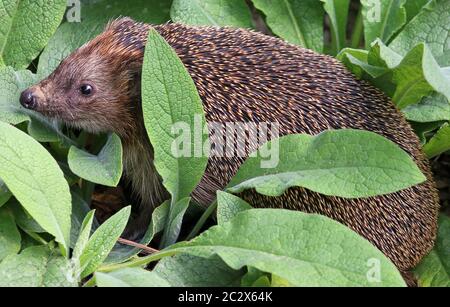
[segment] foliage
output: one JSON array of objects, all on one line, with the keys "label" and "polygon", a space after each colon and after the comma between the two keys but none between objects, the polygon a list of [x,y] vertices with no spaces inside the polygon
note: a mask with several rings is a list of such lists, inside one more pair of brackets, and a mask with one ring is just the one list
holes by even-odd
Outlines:
[{"label": "foliage", "polygon": [[[289,187],[300,186],[328,195],[352,198],[368,197],[394,192],[423,182],[425,178],[408,154],[390,141],[371,132],[342,129],[326,131],[319,135],[292,135],[276,140],[280,146],[280,163],[274,169],[261,169],[259,154],[247,160],[225,190],[217,192],[217,201],[201,217],[192,213],[196,207],[189,196],[204,175],[208,158],[203,155],[188,158],[171,153],[174,136],[171,129],[176,122],[184,121],[193,130],[206,122],[200,97],[190,76],[171,46],[154,30],[150,31],[144,59],[142,78],[143,111],[145,126],[155,152],[155,165],[171,198],[154,210],[149,228],[139,243],[147,245],[161,232],[163,250],[145,257],[136,256],[142,249],[116,244],[131,216],[130,207],[125,207],[100,226],[89,206],[95,184],[116,187],[122,175],[122,144],[118,135],[92,136],[85,132],[77,133],[32,112],[25,111],[19,104],[20,92],[50,74],[66,56],[99,33],[111,18],[129,16],[142,22],[161,24],[171,20],[192,25],[229,26],[261,29],[255,14],[263,19],[263,28],[288,42],[337,57],[358,77],[371,83],[388,95],[417,130],[429,158],[444,154],[450,150],[450,46],[446,43],[450,36],[450,0],[396,0],[362,1],[354,12],[355,2],[348,0],[287,0],[283,1],[189,0],[112,0],[82,1],[81,22],[62,21],[66,1],[34,1],[2,0],[0,8],[0,286],[238,286],[337,286],[405,286],[396,266],[369,242],[348,228],[326,217],[278,209],[255,209],[234,194],[253,188],[259,193],[272,196],[280,195]],[[421,286],[449,286],[449,218],[443,215],[439,221],[440,227],[436,246],[414,271]],[[382,279],[374,282],[367,278],[367,264],[377,258]],[[217,207],[217,225],[205,230],[205,223]],[[208,143],[204,133],[200,139],[190,139],[191,148]],[[183,222],[187,214],[199,221],[195,226]],[[143,269],[149,262],[158,262],[151,271]]]}]

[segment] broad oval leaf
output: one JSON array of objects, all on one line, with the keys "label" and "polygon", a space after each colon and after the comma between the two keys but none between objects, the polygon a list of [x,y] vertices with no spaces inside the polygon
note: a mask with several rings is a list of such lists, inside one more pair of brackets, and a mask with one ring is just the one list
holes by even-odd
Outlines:
[{"label": "broad oval leaf", "polygon": [[72,172],[82,178],[94,183],[113,187],[117,186],[122,175],[122,157],[123,153],[121,139],[115,134],[110,134],[106,143],[98,155],[93,155],[83,150],[81,150],[74,146],[70,148],[68,156],[68,163]]},{"label": "broad oval leaf", "polygon": [[450,102],[445,96],[440,94],[434,93],[435,94],[426,97],[422,99],[420,103],[411,105],[407,107],[402,110],[408,120],[423,123],[439,121],[450,121]]},{"label": "broad oval leaf", "polygon": [[0,287],[76,287],[79,281],[75,276],[70,262],[45,246],[34,246],[26,249],[18,255],[11,255],[4,259],[0,264]]},{"label": "broad oval leaf", "polygon": [[227,222],[233,218],[239,213],[246,210],[252,209],[251,205],[247,203],[247,202],[236,196],[222,191],[217,191],[217,221],[219,225],[223,224],[223,223]]},{"label": "broad oval leaf", "polygon": [[0,208],[0,262],[7,256],[16,254],[20,251],[21,245],[21,236],[14,221],[14,217],[11,211],[7,208]]},{"label": "broad oval leaf", "polygon": [[[184,210],[180,205],[189,205],[183,202],[191,193],[200,181],[206,168],[208,159],[204,152],[204,148],[210,149],[207,132],[198,136],[198,132],[203,132],[206,125],[206,121],[201,100],[194,83],[185,67],[173,49],[155,30],[151,29],[149,33],[148,41],[145,52],[142,76],[142,98],[144,123],[150,140],[154,149],[154,163],[158,173],[163,178],[163,184],[172,197],[170,211],[162,241],[162,246],[167,246],[174,243],[178,236]],[[174,136],[181,131],[180,136]]]},{"label": "broad oval leaf", "polygon": [[252,0],[256,8],[262,11],[266,16],[266,20],[267,24],[274,33],[288,42],[320,52],[323,50],[323,25],[324,9],[317,0],[283,0],[279,1],[267,0]]},{"label": "broad oval leaf", "polygon": [[426,287],[450,287],[450,218],[441,214],[438,225],[439,225],[437,239],[434,247],[430,254],[424,258],[420,264],[414,269],[414,273],[417,274],[419,286]]},{"label": "broad oval leaf", "polygon": [[89,240],[80,257],[80,265],[82,273],[81,276],[83,278],[89,275],[95,271],[99,265],[101,265],[107,257],[126,227],[131,211],[131,207],[124,208],[106,221],[97,229]]},{"label": "broad oval leaf", "polygon": [[60,168],[49,152],[42,147],[39,143],[21,131],[8,124],[0,122],[0,177],[6,184],[9,189],[27,211],[39,224],[43,228],[55,237],[56,241],[60,243],[63,249],[65,256],[69,246],[70,238],[71,216],[71,197],[68,185]]},{"label": "broad oval leaf", "polygon": [[239,281],[243,274],[242,270],[233,270],[223,262],[223,260],[216,256],[209,259],[194,256],[187,254],[179,254],[174,256],[161,259],[155,267],[153,271],[166,280],[174,287],[220,287],[239,286]]},{"label": "broad oval leaf", "polygon": [[[279,139],[279,162],[277,167],[264,169],[260,167],[261,157],[250,158],[243,164],[228,186],[228,190],[235,194],[247,189],[255,188],[257,192],[270,196],[279,196],[289,187],[300,186],[322,194],[350,198],[359,198],[387,194],[401,190],[425,181],[426,179],[409,155],[388,139],[369,131],[343,129],[326,131],[316,136],[302,135],[289,135]],[[270,146],[271,142],[263,146]]]},{"label": "broad oval leaf", "polygon": [[[396,37],[389,46],[390,47],[401,54],[404,55],[415,46],[420,43],[426,43],[430,48],[438,63],[443,66],[450,66],[450,45],[448,42],[450,38],[450,32],[447,27],[450,23],[450,1],[444,0],[432,0],[412,19]],[[415,1],[407,1],[410,2],[417,2]]]},{"label": "broad oval leaf", "polygon": [[9,0],[0,2],[0,61],[6,65],[21,69],[26,68],[40,53],[61,22],[66,8],[67,0]]},{"label": "broad oval leaf", "polygon": [[[143,109],[145,126],[155,152],[155,165],[158,172],[162,177],[164,185],[174,198],[178,200],[189,196],[200,180],[206,168],[207,158],[203,152],[203,145],[209,138],[204,133],[200,139],[195,139],[192,134],[198,130],[202,131],[206,124],[202,103],[194,83],[179,57],[166,41],[153,29],[151,28],[146,48],[143,67],[142,84]],[[176,125],[186,129],[181,133],[188,133],[187,143],[180,146],[173,146],[176,138],[173,131]]]},{"label": "broad oval leaf", "polygon": [[171,9],[171,17],[174,22],[176,22],[193,25],[231,26],[245,28],[249,28],[253,27],[251,13],[245,1],[225,0],[218,1],[214,0],[174,0]]},{"label": "broad oval leaf", "polygon": [[[222,258],[227,265],[236,270],[247,266],[251,266],[261,271],[274,274],[284,279],[294,286],[404,286],[404,281],[395,266],[378,250],[369,242],[343,225],[326,217],[299,212],[279,209],[252,209],[240,213],[232,220],[222,225],[213,227],[192,241],[179,243],[164,251],[178,253],[184,253],[207,258],[216,255]],[[375,263],[379,278],[374,278],[371,274],[370,265]]]},{"label": "broad oval leaf", "polygon": [[450,150],[450,125],[447,123],[442,126],[430,140],[424,147],[423,149],[427,156],[427,157],[431,158],[439,155],[445,152]]},{"label": "broad oval leaf", "polygon": [[29,116],[25,113],[23,108],[20,106],[19,99],[21,92],[29,86],[33,84],[37,81],[36,76],[27,70],[17,71],[10,67],[0,68],[0,88],[2,89],[0,92],[0,120],[6,122],[13,124],[17,124],[29,120]]},{"label": "broad oval leaf", "polygon": [[122,269],[108,273],[104,273],[96,272],[95,277],[96,283],[98,287],[169,287],[170,285],[166,280],[160,277],[157,273],[148,271],[144,269],[138,268],[126,268]]},{"label": "broad oval leaf", "polygon": [[378,38],[382,40],[386,44],[392,37],[406,22],[406,10],[404,7],[406,0],[379,0],[375,1],[367,0],[361,0],[366,47],[370,47],[371,43]]}]

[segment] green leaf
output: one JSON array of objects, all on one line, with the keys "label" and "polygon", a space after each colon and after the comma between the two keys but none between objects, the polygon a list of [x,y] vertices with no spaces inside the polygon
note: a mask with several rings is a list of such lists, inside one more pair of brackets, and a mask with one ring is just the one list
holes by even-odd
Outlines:
[{"label": "green leaf", "polygon": [[[153,240],[154,236],[164,230],[165,225],[169,214],[169,209],[170,203],[167,201],[160,206],[155,209],[152,214],[152,219],[149,227],[146,233],[139,243],[143,245],[147,245]],[[117,244],[108,256],[104,263],[122,263],[136,255],[141,251],[141,249],[128,246],[124,245]]]},{"label": "green leaf", "polygon": [[123,16],[127,16],[139,21],[154,24],[160,24],[166,22],[170,19],[169,13],[171,1],[151,0],[100,0],[90,4],[81,4],[81,22],[67,22],[61,25],[56,32],[41,55],[39,60],[38,73],[40,79],[47,77],[50,73],[54,71],[61,61],[75,50],[91,39],[102,32],[109,20]]},{"label": "green leaf", "polygon": [[323,50],[323,26],[324,10],[317,0],[282,0],[278,1],[268,0],[252,0],[256,8],[260,10],[265,14],[267,24],[274,33],[288,42],[320,52]]},{"label": "green leaf", "polygon": [[350,0],[321,0],[323,3],[324,9],[328,15],[331,23],[332,41],[334,47],[335,53],[340,51],[346,44],[346,31]]},{"label": "green leaf", "polygon": [[446,122],[439,121],[438,122],[420,123],[416,122],[412,122],[410,123],[414,131],[419,137],[421,144],[421,145],[425,145],[427,141],[427,137],[429,133],[441,127]]},{"label": "green leaf", "polygon": [[221,287],[238,286],[243,273],[242,270],[234,270],[229,267],[217,256],[207,259],[186,254],[181,254],[171,257],[164,258],[154,267],[154,272],[169,282],[171,286],[176,287]]},{"label": "green leaf", "polygon": [[450,103],[446,97],[440,94],[434,93],[427,97],[423,98],[421,102],[417,104],[410,105],[402,110],[408,120],[422,123],[440,121],[447,120],[445,121],[450,121]]},{"label": "green leaf", "polygon": [[419,286],[426,287],[450,287],[450,219],[446,216],[442,215],[439,219],[439,226],[437,239],[434,248],[429,255],[425,257],[422,261],[414,270],[414,271],[418,278]]},{"label": "green leaf", "polygon": [[[84,228],[85,220],[88,217],[91,210],[90,205],[83,199],[82,195],[82,191],[76,186],[71,188],[72,201],[72,205],[71,228],[71,248],[74,249]],[[93,224],[91,228],[91,232],[98,228],[99,224],[94,216]]]},{"label": "green leaf", "polygon": [[[257,192],[270,196],[280,196],[288,187],[301,186],[321,194],[352,198],[366,197],[391,193],[425,181],[425,177],[420,171],[409,155],[388,139],[369,131],[344,129],[340,130],[328,130],[316,136],[302,135],[289,135],[279,139],[279,164],[273,168],[261,168],[261,159],[259,155],[246,160],[228,186],[228,191],[239,193],[246,189],[255,188]],[[263,146],[274,146],[273,141]]]},{"label": "green leaf", "polygon": [[67,0],[38,0],[34,1],[12,0],[0,1],[0,59],[5,64],[20,69],[26,68],[40,53],[61,22],[66,8]]},{"label": "green leaf", "polygon": [[8,124],[0,122],[0,177],[6,184],[9,189],[31,216],[39,223],[41,227],[54,236],[61,245],[65,256],[67,255],[70,240],[71,214],[71,197],[68,185],[60,168],[49,152],[42,147],[39,143],[21,131]]},{"label": "green leaf", "polygon": [[422,43],[410,50],[404,58],[385,45],[380,40],[376,40],[365,58],[364,51],[360,51],[352,49],[345,49],[338,57],[349,69],[360,77],[367,73],[367,79],[393,97],[393,100],[399,108],[404,108],[410,105],[420,102],[422,98],[428,96],[433,92],[438,92],[450,100],[450,93],[449,80],[446,69],[440,68],[433,57],[428,47]]},{"label": "green leaf", "polygon": [[104,273],[96,272],[95,277],[96,283],[98,287],[169,287],[170,285],[166,280],[162,278],[156,273],[147,271],[143,269],[137,268],[127,268],[119,270],[108,273]]},{"label": "green leaf", "polygon": [[[171,244],[173,239],[178,238],[178,233],[169,233],[167,232],[180,227],[173,228],[168,225],[173,223],[172,218],[178,217],[182,211],[175,208],[177,203],[184,198],[188,197],[200,181],[206,168],[208,158],[203,152],[204,145],[209,148],[207,134],[197,136],[194,132],[202,131],[206,124],[202,103],[193,81],[183,64],[175,52],[153,28],[150,32],[145,52],[142,77],[142,91],[144,122],[150,140],[154,149],[155,158],[154,163],[158,173],[162,177],[164,186],[172,196],[170,215],[166,228],[162,244]],[[181,135],[176,137],[173,132],[178,130],[177,127],[181,129]],[[176,143],[182,138],[180,145]]]},{"label": "green leaf", "polygon": [[78,261],[84,252],[88,244],[92,229],[94,218],[95,210],[91,210],[86,216],[80,228],[80,233],[74,249],[73,251],[72,260],[76,259]]},{"label": "green leaf", "polygon": [[19,99],[21,92],[33,84],[37,81],[36,76],[27,70],[16,72],[12,67],[0,68],[0,88],[2,89],[0,92],[0,121],[4,121],[15,125],[25,121],[29,120],[29,116],[25,113],[23,108],[20,106]]},{"label": "green leaf", "polygon": [[106,143],[98,155],[93,155],[83,150],[81,150],[74,146],[71,147],[68,156],[68,163],[70,168],[73,173],[88,181],[106,186],[116,187],[121,179],[123,169],[122,164],[122,146],[120,138],[115,134],[110,134]]},{"label": "green leaf", "polygon": [[444,0],[433,0],[423,8],[417,16],[408,23],[400,33],[392,42],[389,46],[400,54],[404,55],[415,46],[420,43],[426,43],[435,57],[438,63],[443,66],[450,66],[450,46],[448,42],[450,38],[450,32],[447,27],[450,23],[450,1]]},{"label": "green leaf", "polygon": [[[244,287],[250,287],[255,286],[255,283],[261,283],[261,281],[267,281],[269,276],[270,278],[270,274],[261,271],[257,269],[252,267],[248,267],[247,270],[248,270],[246,274],[242,277],[241,282],[241,286]],[[268,283],[270,287],[270,281]]]},{"label": "green leaf", "polygon": [[441,127],[425,146],[424,145],[423,150],[429,159],[430,158],[431,158],[439,155],[449,150],[450,150],[450,127],[447,123]]},{"label": "green leaf", "polygon": [[[152,29],[149,34],[144,60],[142,81],[144,122],[150,139],[155,151],[155,166],[162,177],[164,185],[176,200],[189,196],[200,180],[206,168],[207,158],[203,153],[203,145],[208,139],[207,135],[202,135],[201,140],[195,139],[189,134],[187,142],[182,148],[171,148],[176,139],[172,130],[177,123],[185,123],[190,133],[198,130],[199,128],[201,132],[206,123],[202,103],[192,79],[181,61],[175,52],[156,31]],[[182,151],[186,147],[191,150],[187,151],[185,157]]]},{"label": "green leaf", "polygon": [[246,210],[252,209],[251,205],[246,202],[240,198],[231,194],[221,191],[217,191],[217,201],[218,205],[217,210],[217,216],[218,224],[220,225],[227,222],[233,218],[239,213]]},{"label": "green leaf", "polygon": [[14,216],[8,208],[0,208],[0,262],[7,256],[16,254],[20,251],[21,245],[21,236],[18,230],[14,220]]},{"label": "green leaf", "polygon": [[6,186],[4,182],[0,179],[0,207],[1,207],[10,199],[12,195],[11,193]]},{"label": "green leaf", "polygon": [[189,205],[191,199],[190,197],[186,197],[175,203],[171,204],[169,214],[166,220],[166,224],[164,228],[164,235],[162,239],[160,244],[161,248],[167,247],[167,246],[171,245],[176,242],[180,232],[183,220],[184,215]]},{"label": "green leaf", "polygon": [[426,4],[430,1],[428,0],[407,0],[404,5],[404,6],[406,10],[407,18],[407,22],[408,22],[412,19],[421,11],[425,4]]},{"label": "green leaf", "polygon": [[345,48],[337,55],[337,59],[341,61],[344,65],[360,79],[363,77],[364,73],[368,73],[372,78],[378,77],[386,73],[386,69],[382,67],[372,65],[368,63],[368,59],[369,53],[368,51],[359,49]]},{"label": "green leaf", "polygon": [[428,47],[424,44],[420,44],[415,47],[405,56],[400,64],[393,69],[393,81],[397,86],[393,100],[399,108],[403,108],[411,104],[418,103],[424,97],[435,91],[444,95],[450,100],[450,90],[449,81],[444,74],[435,60]]},{"label": "green leaf", "polygon": [[44,233],[46,232],[30,215],[22,206],[20,203],[19,203],[14,199],[12,199],[9,203],[8,201],[7,207],[10,208],[14,215],[15,221],[17,225],[19,228],[28,233]]},{"label": "green leaf", "polygon": [[252,209],[240,213],[231,221],[222,225],[213,227],[192,241],[179,243],[165,250],[169,252],[184,253],[206,258],[217,255],[223,259],[227,265],[236,270],[250,266],[262,271],[274,274],[286,280],[294,286],[404,286],[404,281],[394,265],[379,251],[369,242],[343,225],[324,216],[306,214],[301,212],[278,209]]},{"label": "green leaf", "polygon": [[371,0],[361,0],[366,45],[367,49],[375,39],[379,38],[386,44],[391,38],[406,22],[406,11],[404,7],[405,0],[379,0],[375,1]]},{"label": "green leaf", "polygon": [[77,287],[78,281],[75,277],[69,261],[59,255],[54,251],[49,250],[47,246],[36,246],[28,248],[18,255],[11,255],[4,259],[0,264],[0,287]]},{"label": "green leaf", "polygon": [[253,28],[251,12],[245,1],[225,0],[218,1],[216,0],[174,0],[172,6],[170,14],[173,21],[176,22],[193,25],[229,26],[244,28]]},{"label": "green leaf", "polygon": [[108,255],[123,232],[127,224],[131,211],[131,207],[124,208],[106,221],[94,232],[83,252],[80,258],[80,264],[82,271],[81,277],[84,278],[92,273],[101,265]]}]

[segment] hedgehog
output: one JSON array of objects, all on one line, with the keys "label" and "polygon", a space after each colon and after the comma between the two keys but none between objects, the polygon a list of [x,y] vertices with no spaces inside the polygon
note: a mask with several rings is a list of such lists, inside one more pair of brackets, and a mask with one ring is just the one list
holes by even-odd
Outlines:
[{"label": "hedgehog", "polygon": [[[21,93],[20,102],[26,108],[63,122],[69,126],[95,133],[116,133],[122,140],[124,151],[124,175],[140,199],[138,216],[132,223],[130,233],[141,233],[147,229],[153,209],[170,197],[153,163],[154,152],[144,126],[141,102],[141,75],[144,52],[149,31],[152,27],[167,41],[179,57],[193,80],[202,101],[207,122],[279,123],[279,135],[302,134],[316,135],[326,130],[347,128],[372,131],[385,137],[397,144],[409,154],[427,178],[425,182],[395,193],[374,197],[351,199],[323,195],[300,187],[290,188],[280,197],[267,197],[250,190],[243,192],[240,196],[255,207],[283,208],[325,215],[349,227],[374,244],[401,270],[405,271],[415,266],[433,247],[436,234],[439,203],[429,164],[421,150],[420,142],[405,118],[388,97],[365,81],[358,79],[335,59],[251,30],[223,27],[191,26],[174,23],[155,25],[140,23],[126,17],[111,21],[101,34],[72,53],[45,79]],[[215,199],[216,192],[225,188],[248,155],[255,149],[248,145],[244,156],[209,157],[205,174],[192,194],[194,202],[207,206]]]}]

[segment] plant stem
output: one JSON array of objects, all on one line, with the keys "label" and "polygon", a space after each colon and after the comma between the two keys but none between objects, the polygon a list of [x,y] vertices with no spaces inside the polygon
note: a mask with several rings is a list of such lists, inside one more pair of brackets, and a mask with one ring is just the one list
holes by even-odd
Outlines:
[{"label": "plant stem", "polygon": [[96,271],[103,272],[109,272],[114,271],[120,269],[134,267],[142,267],[147,265],[152,262],[156,261],[168,256],[174,255],[177,252],[174,250],[169,250],[165,251],[161,251],[157,253],[145,257],[141,257],[124,263],[116,264],[102,266]]},{"label": "plant stem", "polygon": [[353,31],[351,39],[351,48],[359,48],[363,35],[363,24],[362,9],[362,5],[359,9],[356,19],[353,29]]},{"label": "plant stem", "polygon": [[217,201],[216,201],[208,207],[204,212],[198,221],[189,235],[188,235],[186,240],[190,240],[197,236],[201,229],[204,225],[207,220],[216,209],[217,207]]}]

